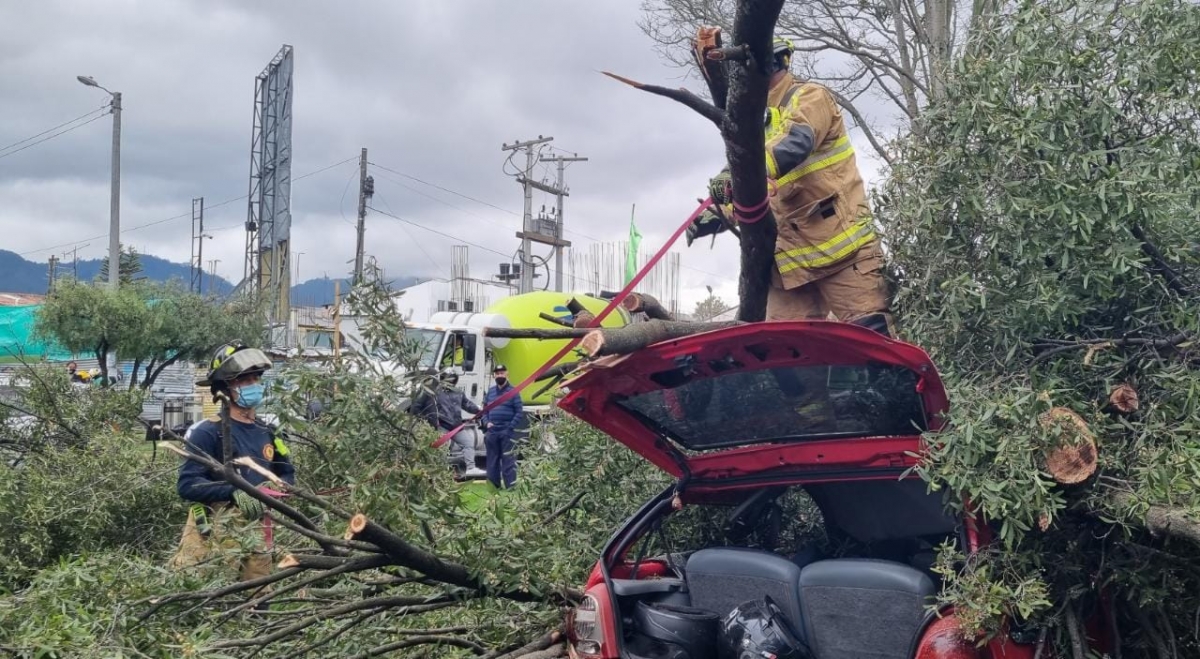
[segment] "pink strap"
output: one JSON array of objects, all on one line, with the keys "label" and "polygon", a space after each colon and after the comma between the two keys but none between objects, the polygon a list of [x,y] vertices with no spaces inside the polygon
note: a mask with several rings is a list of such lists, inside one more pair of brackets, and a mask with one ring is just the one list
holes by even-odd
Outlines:
[{"label": "pink strap", "polygon": [[[656,253],[592,321],[588,327],[599,327],[602,321],[616,309],[621,303],[648,274],[651,269],[665,256],[669,249],[696,219],[714,203],[711,197],[702,202],[688,218],[679,227],[660,248]],[[471,419],[477,420],[484,414],[517,395],[526,387],[548,370],[582,341],[582,337],[570,340],[553,356],[523,381],[486,406]],[[434,448],[443,446],[459,431],[467,424],[464,423],[447,432],[432,444]]]},{"label": "pink strap", "polygon": [[752,207],[746,207],[742,206],[735,201],[733,205],[735,209],[735,217],[740,223],[749,224],[758,222],[765,217],[769,208],[769,198],[764,197],[762,201]]}]

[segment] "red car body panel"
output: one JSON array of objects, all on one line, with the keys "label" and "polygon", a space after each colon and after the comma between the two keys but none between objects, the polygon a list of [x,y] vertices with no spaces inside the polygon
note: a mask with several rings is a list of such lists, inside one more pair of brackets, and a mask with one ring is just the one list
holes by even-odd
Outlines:
[{"label": "red car body panel", "polygon": [[[898,478],[917,465],[926,446],[921,433],[831,438],[804,436],[774,438],[691,452],[619,404],[623,399],[659,390],[664,391],[663,410],[674,419],[685,413],[673,391],[650,377],[689,364],[691,378],[718,378],[726,374],[788,367],[879,365],[901,367],[917,374],[916,385],[929,432],[944,428],[948,406],[946,390],[929,356],[920,348],[850,324],[820,321],[783,321],[741,325],[654,344],[632,354],[601,358],[563,385],[567,392],[559,406],[624,444],[685,485],[677,495],[683,503],[710,503],[736,497],[740,492],[772,486]],[[595,564],[584,590],[597,601],[602,641],[600,654],[584,654],[568,643],[569,655],[578,659],[616,659],[620,654],[608,579],[655,579],[672,576],[671,567],[659,560],[641,561],[636,576],[618,541],[629,528],[621,529],[610,544],[613,551]],[[1036,650],[1033,644],[1017,644],[1004,635],[982,645],[963,637],[952,609],[925,629],[915,650],[914,659],[1033,659]],[[991,529],[976,516],[965,517],[966,550],[973,553],[993,540]],[[708,366],[712,361],[735,365],[717,371]]]},{"label": "red car body panel", "polygon": [[[665,388],[650,376],[675,368],[680,358],[694,361],[697,377],[720,377],[731,373],[800,366],[848,366],[878,364],[904,367],[919,375],[917,390],[921,395],[930,430],[941,429],[948,406],[946,391],[928,355],[919,348],[854,325],[822,321],[780,321],[736,326],[658,343],[628,355],[601,358],[589,366],[586,371],[563,385],[569,391],[558,405],[626,445],[674,477],[684,476],[685,466],[691,480],[710,480],[754,474],[786,467],[849,467],[860,469],[914,463],[906,454],[921,450],[920,436],[846,439],[789,443],[784,438],[778,443],[730,447],[689,456],[613,401]],[[740,366],[717,373],[706,367],[708,362],[734,359]]]}]

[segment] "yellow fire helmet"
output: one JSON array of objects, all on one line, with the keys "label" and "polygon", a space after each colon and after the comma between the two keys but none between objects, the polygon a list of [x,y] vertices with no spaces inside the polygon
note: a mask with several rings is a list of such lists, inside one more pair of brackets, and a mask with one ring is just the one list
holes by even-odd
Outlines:
[{"label": "yellow fire helmet", "polygon": [[205,378],[196,383],[201,386],[210,386],[215,382],[225,382],[234,380],[243,375],[254,372],[262,373],[271,368],[273,363],[265,353],[258,349],[248,347],[238,341],[224,345],[217,350],[209,365],[209,370]]}]

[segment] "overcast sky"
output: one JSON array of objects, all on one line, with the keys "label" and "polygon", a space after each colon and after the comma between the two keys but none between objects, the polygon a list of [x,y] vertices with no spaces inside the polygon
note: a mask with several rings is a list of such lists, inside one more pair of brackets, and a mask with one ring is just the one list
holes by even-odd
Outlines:
[{"label": "overcast sky", "polygon": [[[313,0],[246,2],[230,0],[43,0],[0,4],[0,148],[107,104],[104,92],[78,84],[75,75],[88,75],[123,96],[122,242],[182,264],[190,260],[191,198],[206,197],[206,259],[220,259],[217,273],[235,282],[242,278],[246,201],[216,205],[247,193],[254,78],[285,42],[295,47],[293,178],[351,159],[356,159],[294,183],[292,239],[302,278],[346,275],[354,255],[358,152],[367,146],[372,162],[495,205],[478,204],[375,167],[376,207],[506,255],[516,250],[522,200],[520,186],[502,171],[501,143],[548,135],[561,150],[591,159],[568,168],[567,237],[577,245],[626,239],[631,204],[636,204],[644,251],[654,251],[695,206],[708,178],[722,166],[723,146],[713,125],[680,105],[621,86],[598,73],[603,69],[658,84],[700,86],[663,61],[637,26],[640,0],[591,2],[466,0],[328,2]],[[78,245],[80,258],[100,258],[107,248],[111,119],[104,117],[16,154],[0,150],[0,247],[43,262]],[[391,275],[447,276],[453,239],[377,214],[368,216],[367,249]],[[705,243],[681,250],[684,310],[703,297],[708,284],[728,302],[736,300],[737,242],[725,235],[711,251]],[[471,275],[486,278],[495,272],[500,255],[471,246]],[[553,198],[536,192],[535,209]]]}]

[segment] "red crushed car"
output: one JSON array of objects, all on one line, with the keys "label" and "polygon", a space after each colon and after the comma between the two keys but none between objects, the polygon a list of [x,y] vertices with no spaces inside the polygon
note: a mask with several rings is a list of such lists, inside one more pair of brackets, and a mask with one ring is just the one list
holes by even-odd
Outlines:
[{"label": "red crushed car", "polygon": [[[1010,623],[1010,633],[981,647],[963,638],[952,610],[933,611],[940,576],[931,569],[939,545],[950,540],[972,553],[992,538],[988,528],[977,519],[946,514],[943,497],[910,472],[923,450],[923,434],[941,429],[949,402],[935,366],[923,350],[854,325],[815,321],[787,321],[737,326],[652,345],[633,354],[602,359],[568,383],[561,407],[624,444],[676,479],[674,484],[643,505],[608,541],[586,584],[584,601],[568,615],[570,655],[577,659],[716,659],[733,652],[720,629],[755,609],[748,604],[767,598],[803,653],[778,655],[831,659],[1031,659],[1037,632]],[[731,655],[775,657],[773,650]]]}]

